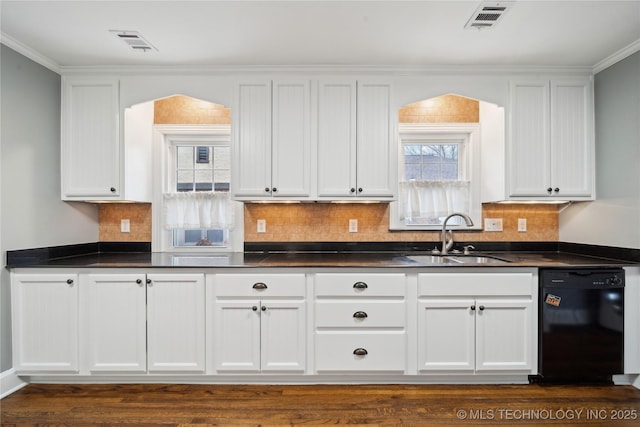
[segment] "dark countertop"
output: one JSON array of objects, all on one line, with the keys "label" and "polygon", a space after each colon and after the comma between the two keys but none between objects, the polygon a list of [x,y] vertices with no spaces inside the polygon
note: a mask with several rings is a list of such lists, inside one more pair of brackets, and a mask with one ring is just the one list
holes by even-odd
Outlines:
[{"label": "dark countertop", "polygon": [[415,268],[444,267],[448,268],[479,267],[557,267],[578,266],[582,267],[625,266],[637,265],[637,262],[613,259],[563,252],[536,252],[508,251],[474,252],[474,256],[482,255],[497,257],[505,261],[497,263],[473,263],[422,264],[406,257],[406,255],[431,255],[431,252],[405,251],[403,252],[318,252],[314,253],[302,252],[270,253],[217,253],[213,254],[191,253],[162,253],[140,252],[97,253],[43,260],[17,265],[9,265],[9,268],[176,268],[184,267],[201,268],[241,268],[306,267],[340,268],[349,267],[384,268]]}]

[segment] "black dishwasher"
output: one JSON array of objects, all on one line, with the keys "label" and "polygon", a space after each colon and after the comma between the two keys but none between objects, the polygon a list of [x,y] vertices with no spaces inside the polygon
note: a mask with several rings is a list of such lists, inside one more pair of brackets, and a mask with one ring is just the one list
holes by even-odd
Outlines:
[{"label": "black dishwasher", "polygon": [[547,382],[611,382],[611,375],[623,373],[624,357],[624,295],[625,277],[623,268],[550,268],[540,270],[539,309],[539,380]]}]

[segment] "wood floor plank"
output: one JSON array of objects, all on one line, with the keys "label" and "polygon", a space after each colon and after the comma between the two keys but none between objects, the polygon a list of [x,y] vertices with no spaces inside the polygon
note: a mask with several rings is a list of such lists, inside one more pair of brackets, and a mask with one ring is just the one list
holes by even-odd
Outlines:
[{"label": "wood floor plank", "polygon": [[446,425],[467,426],[501,424],[506,425],[541,425],[640,426],[640,390],[629,386],[511,385],[205,385],[138,384],[134,385],[46,385],[32,384],[0,401],[0,419],[2,427],[35,426],[131,426],[185,427],[236,426],[272,426],[342,424],[375,426],[402,425]]}]

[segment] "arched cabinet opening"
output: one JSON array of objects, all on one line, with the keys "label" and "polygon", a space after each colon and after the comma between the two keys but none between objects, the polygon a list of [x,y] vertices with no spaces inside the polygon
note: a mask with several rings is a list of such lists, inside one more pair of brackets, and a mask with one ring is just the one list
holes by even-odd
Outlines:
[{"label": "arched cabinet opening", "polygon": [[[153,226],[152,250],[156,252],[171,251],[227,251],[240,250],[238,243],[242,241],[242,227],[235,227],[242,222],[242,210],[240,204],[232,201],[230,196],[231,180],[231,110],[223,105],[181,95],[167,97],[135,105],[125,110],[125,144],[130,150],[126,159],[127,175],[138,178],[139,183],[149,178],[150,184],[147,189],[152,206]],[[151,161],[142,162],[143,156]]]},{"label": "arched cabinet opening", "polygon": [[[390,228],[404,230],[431,230],[440,229],[445,218],[452,213],[461,212],[470,216],[474,224],[471,229],[482,229],[482,202],[502,199],[504,195],[504,152],[505,142],[504,109],[495,104],[449,93],[440,96],[411,103],[400,108],[398,115],[398,183],[398,200],[391,205],[390,216]],[[461,219],[454,219],[448,223],[459,228],[469,229]]]}]

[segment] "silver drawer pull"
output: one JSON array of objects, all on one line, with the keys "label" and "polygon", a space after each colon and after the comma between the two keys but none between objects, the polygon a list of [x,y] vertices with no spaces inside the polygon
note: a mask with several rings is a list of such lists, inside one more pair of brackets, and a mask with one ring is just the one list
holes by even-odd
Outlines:
[{"label": "silver drawer pull", "polygon": [[356,282],[353,286],[354,289],[367,289],[368,287],[368,285],[364,282]]},{"label": "silver drawer pull", "polygon": [[254,289],[258,290],[262,290],[267,289],[267,285],[266,284],[261,282],[257,282],[251,287]]},{"label": "silver drawer pull", "polygon": [[358,311],[353,314],[353,317],[359,319],[363,319],[368,317],[367,313],[363,311]]},{"label": "silver drawer pull", "polygon": [[364,356],[368,354],[368,352],[366,349],[362,348],[356,348],[353,352],[354,355],[360,356]]}]

